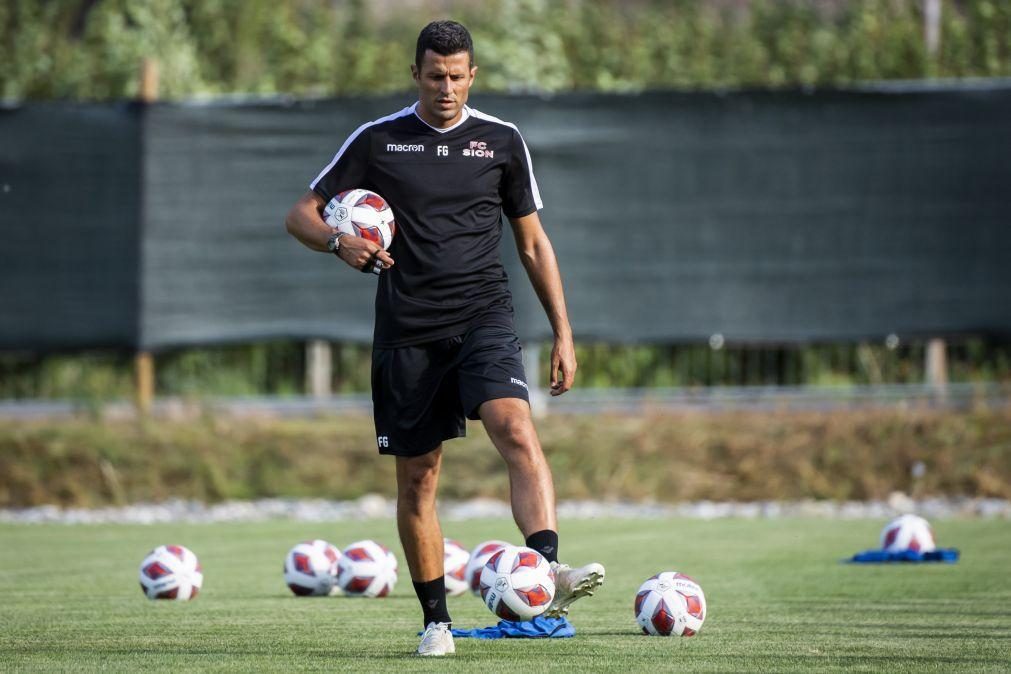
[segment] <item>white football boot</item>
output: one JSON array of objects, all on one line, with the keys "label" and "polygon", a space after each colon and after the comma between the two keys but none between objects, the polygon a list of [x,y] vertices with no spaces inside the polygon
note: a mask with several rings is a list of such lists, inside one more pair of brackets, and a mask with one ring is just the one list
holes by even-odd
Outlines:
[{"label": "white football boot", "polygon": [[438,623],[432,622],[427,625],[417,650],[417,655],[422,656],[443,656],[455,653],[455,646],[450,624],[444,623]]},{"label": "white football boot", "polygon": [[567,615],[570,605],[580,598],[593,595],[595,589],[603,584],[605,575],[604,566],[598,563],[592,563],[582,567],[572,568],[567,565],[552,561],[551,567],[555,575],[555,595],[553,601],[544,615],[550,618],[559,618]]}]

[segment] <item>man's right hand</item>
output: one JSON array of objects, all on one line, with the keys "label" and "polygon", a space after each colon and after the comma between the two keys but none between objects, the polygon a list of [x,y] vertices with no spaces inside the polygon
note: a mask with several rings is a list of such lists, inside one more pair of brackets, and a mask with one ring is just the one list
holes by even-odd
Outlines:
[{"label": "man's right hand", "polygon": [[364,267],[369,264],[378,264],[380,270],[391,267],[395,264],[393,259],[386,250],[374,242],[367,239],[349,234],[340,237],[340,244],[336,255],[350,266],[359,271],[373,271]]}]

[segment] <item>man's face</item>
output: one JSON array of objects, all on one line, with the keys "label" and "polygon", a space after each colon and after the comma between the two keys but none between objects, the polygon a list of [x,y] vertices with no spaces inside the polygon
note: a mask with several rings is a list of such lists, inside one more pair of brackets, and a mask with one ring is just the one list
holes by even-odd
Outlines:
[{"label": "man's face", "polygon": [[426,49],[420,69],[412,63],[412,74],[419,91],[419,102],[418,111],[423,120],[436,128],[446,128],[456,123],[460,118],[478,67],[471,67],[469,53],[465,51],[445,56]]}]

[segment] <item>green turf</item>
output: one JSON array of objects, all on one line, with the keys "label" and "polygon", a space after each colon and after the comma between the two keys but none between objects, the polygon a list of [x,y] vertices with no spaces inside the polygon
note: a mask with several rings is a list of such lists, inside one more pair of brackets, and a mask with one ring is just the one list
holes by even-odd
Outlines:
[{"label": "green turf", "polygon": [[[875,543],[879,521],[603,520],[570,522],[562,528],[562,557],[573,562],[596,559],[607,565],[608,580],[596,597],[578,603],[571,614],[579,632],[574,639],[543,641],[459,641],[453,671],[482,671],[801,671],[839,669],[862,671],[1007,671],[1011,657],[1011,587],[1006,578],[1011,549],[1011,523],[1004,521],[954,521],[934,523],[940,542],[962,549],[964,559],[956,565],[858,566],[840,564],[840,558]],[[288,546],[306,537],[324,537],[340,545],[365,536],[394,544],[395,532],[392,522],[324,524],[273,522],[258,524],[122,526],[0,526],[0,670],[263,670],[444,671],[450,663],[412,659],[420,616],[406,573],[390,598],[375,600],[336,598],[296,599],[284,587],[280,568]],[[710,614],[700,635],[690,639],[646,637],[638,633],[631,610],[635,589],[651,573],[673,569],[692,574],[706,590]],[[188,545],[199,555],[205,570],[205,588],[197,600],[187,603],[147,601],[137,587],[137,566],[146,551],[159,543]],[[486,538],[518,539],[509,521],[446,523],[445,532],[470,546]],[[480,626],[493,622],[491,614],[470,595],[449,600],[457,626]]]}]

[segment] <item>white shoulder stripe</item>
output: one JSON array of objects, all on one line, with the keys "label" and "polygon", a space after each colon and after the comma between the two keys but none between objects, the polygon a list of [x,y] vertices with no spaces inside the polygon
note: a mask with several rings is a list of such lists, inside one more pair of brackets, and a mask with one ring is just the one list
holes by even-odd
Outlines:
[{"label": "white shoulder stripe", "polygon": [[538,186],[533,172],[532,161],[528,148],[517,126],[513,124],[496,117],[489,115],[467,106],[467,108],[475,118],[500,124],[507,126],[516,131],[520,138],[526,157],[532,192],[536,208],[539,210],[543,208],[543,204],[539,192]]},{"label": "white shoulder stripe", "polygon": [[332,160],[317,176],[310,184],[310,190],[314,190],[318,183],[337,162],[353,141],[366,129],[371,126],[413,114],[414,112],[414,105],[405,108],[397,112],[363,124],[356,129],[346,140],[337,152]]}]

